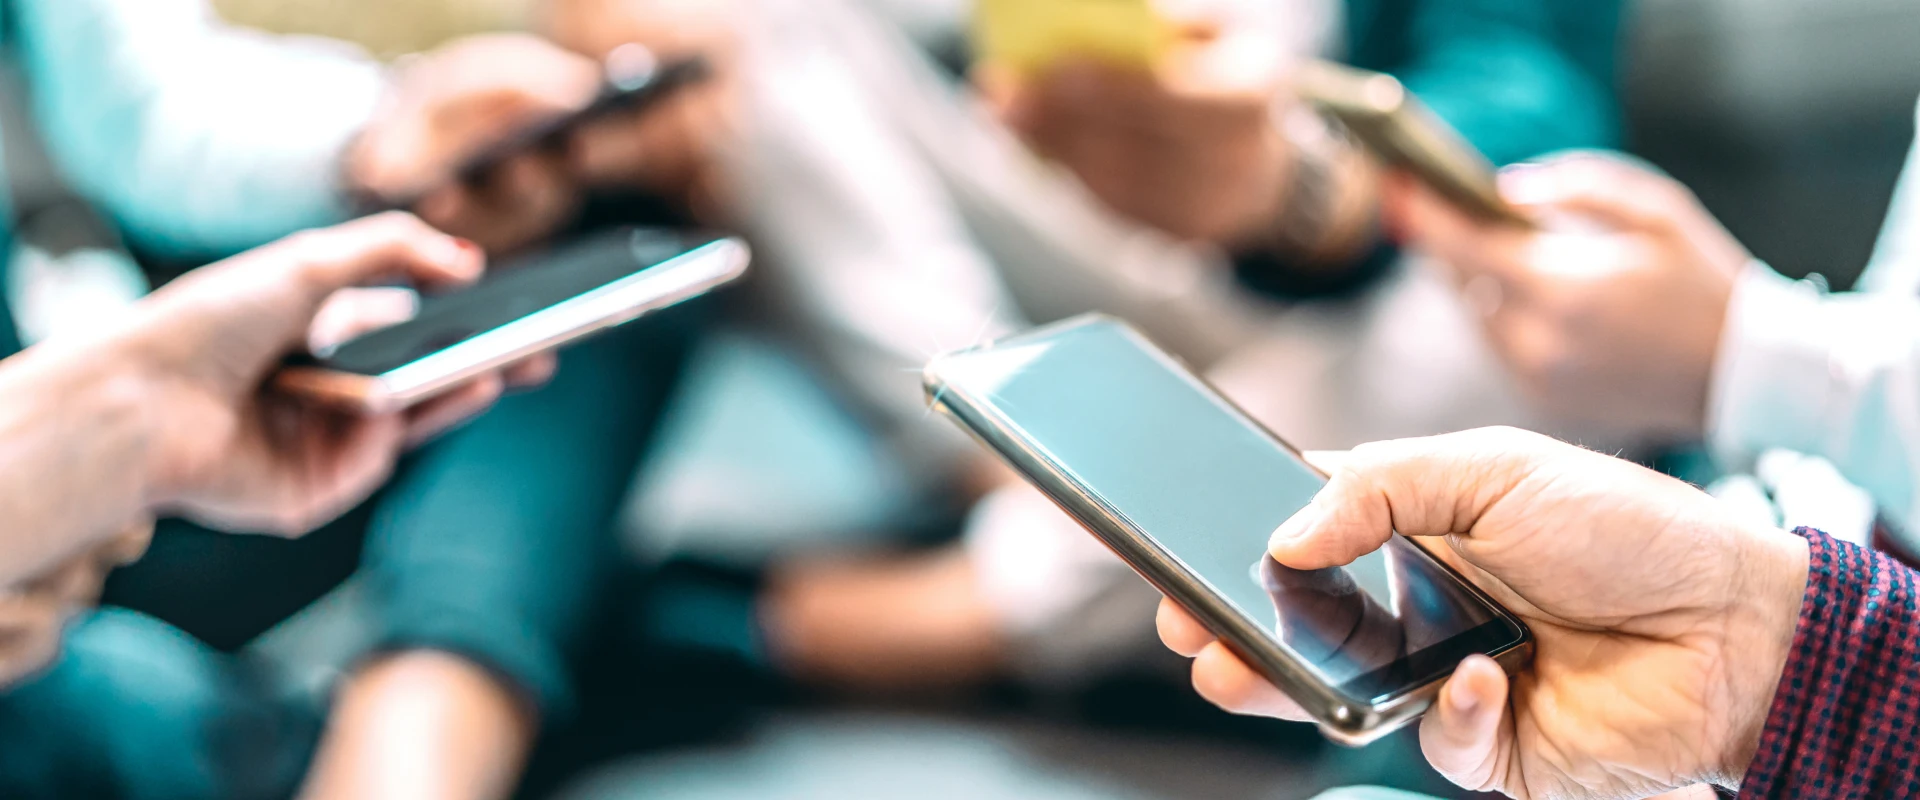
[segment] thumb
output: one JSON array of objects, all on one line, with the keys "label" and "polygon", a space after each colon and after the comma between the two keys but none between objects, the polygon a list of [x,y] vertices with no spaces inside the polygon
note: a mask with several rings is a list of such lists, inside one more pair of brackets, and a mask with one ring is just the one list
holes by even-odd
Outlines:
[{"label": "thumb", "polygon": [[1543,451],[1558,444],[1545,436],[1519,430],[1494,428],[1435,437],[1364,444],[1338,460],[1329,482],[1307,506],[1274,531],[1268,547],[1271,556],[1285,566],[1306,570],[1343,566],[1381,547],[1395,531],[1407,536],[1438,536],[1469,533],[1482,514],[1524,478]]},{"label": "thumb", "polygon": [[1331,476],[1339,472],[1349,460],[1351,456],[1351,451],[1305,451],[1300,455],[1310,464],[1324,474]]}]

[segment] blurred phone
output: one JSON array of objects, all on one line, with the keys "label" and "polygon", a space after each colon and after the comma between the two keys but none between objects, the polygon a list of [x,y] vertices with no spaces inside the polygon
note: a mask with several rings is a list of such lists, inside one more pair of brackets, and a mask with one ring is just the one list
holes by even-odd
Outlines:
[{"label": "blurred phone", "polygon": [[1171,43],[1172,31],[1148,0],[976,0],[973,21],[973,42],[980,60],[1027,74],[1039,73],[1064,58],[1086,58],[1143,69],[1152,68]]},{"label": "blurred phone", "polygon": [[1343,568],[1303,572],[1282,566],[1265,554],[1270,533],[1314,498],[1326,479],[1295,452],[1129,325],[1093,314],[937,359],[925,371],[924,384],[934,406],[970,432],[1164,593],[1180,603],[1244,660],[1303,706],[1334,740],[1356,745],[1372,741],[1421,715],[1460,660],[1475,653],[1492,656],[1511,672],[1531,655],[1530,633],[1523,623],[1423,548],[1395,534],[1383,548]]},{"label": "blurred phone", "polygon": [[746,245],[738,239],[623,227],[589,237],[547,254],[531,256],[493,269],[472,287],[423,299],[418,316],[407,322],[380,329],[287,365],[273,379],[274,388],[327,403],[378,413],[409,407],[493,370],[711,291],[744,275],[750,257]]},{"label": "blurred phone", "polygon": [[1337,121],[1387,166],[1406,170],[1456,206],[1479,219],[1533,227],[1533,222],[1506,202],[1499,192],[1495,166],[1392,76],[1316,60],[1302,67],[1296,86],[1300,96]]},{"label": "blurred phone", "polygon": [[[464,184],[475,184],[484,180],[496,169],[512,157],[528,152],[560,146],[572,132],[585,125],[620,113],[641,111],[658,105],[682,89],[709,79],[712,73],[711,64],[703,57],[697,56],[661,63],[645,46],[626,45],[611,51],[605,62],[606,78],[596,97],[582,109],[528,127],[491,144],[469,157],[454,169],[450,180]],[[423,191],[410,196],[393,199],[383,204],[382,210],[405,210],[415,207],[427,192]]]}]

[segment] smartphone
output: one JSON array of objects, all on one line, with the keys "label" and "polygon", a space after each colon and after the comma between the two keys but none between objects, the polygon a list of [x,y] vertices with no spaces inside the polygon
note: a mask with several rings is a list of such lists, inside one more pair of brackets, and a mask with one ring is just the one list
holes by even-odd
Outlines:
[{"label": "smartphone", "polygon": [[1314,60],[1303,66],[1295,82],[1301,97],[1341,124],[1354,138],[1391,168],[1405,169],[1461,209],[1481,220],[1533,227],[1534,222],[1507,203],[1498,190],[1496,167],[1447,123],[1434,114],[1393,76]]},{"label": "smartphone", "polygon": [[923,374],[932,405],[982,442],[1150,582],[1208,626],[1229,648],[1303,706],[1332,739],[1354,746],[1372,741],[1419,717],[1463,658],[1476,653],[1491,656],[1512,673],[1531,657],[1531,634],[1520,620],[1420,546],[1395,534],[1384,547],[1346,567],[1308,572],[1284,567],[1265,554],[1270,533],[1311,500],[1327,479],[1297,453],[1129,325],[1093,314],[936,359]]},{"label": "smartphone", "polygon": [[1172,43],[1172,31],[1153,6],[1152,0],[977,0],[974,11],[972,40],[980,60],[1010,68],[1021,74],[1035,74],[1068,57],[1082,57],[1149,70]]},{"label": "smartphone", "polygon": [[[606,78],[596,97],[586,106],[574,112],[528,127],[491,144],[469,157],[454,169],[450,180],[463,184],[478,184],[507,160],[522,153],[559,146],[570,133],[582,126],[619,113],[640,111],[655,106],[684,88],[707,80],[712,74],[711,64],[704,57],[694,56],[661,64],[648,48],[635,44],[615,48],[605,60]],[[406,210],[418,205],[428,191],[390,200],[374,210]]]},{"label": "smartphone", "polygon": [[531,256],[494,268],[475,285],[444,295],[425,298],[413,320],[365,334],[331,349],[292,361],[272,381],[274,388],[330,404],[377,414],[409,407],[497,368],[709,292],[743,276],[750,260],[747,246],[739,239],[659,230],[624,228],[605,232],[545,254]]}]

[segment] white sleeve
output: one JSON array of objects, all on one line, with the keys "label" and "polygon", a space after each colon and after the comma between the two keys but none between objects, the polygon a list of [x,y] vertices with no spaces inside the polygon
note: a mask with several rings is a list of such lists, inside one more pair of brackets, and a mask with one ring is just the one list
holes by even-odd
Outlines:
[{"label": "white sleeve", "polygon": [[350,212],[339,188],[339,155],[375,110],[385,83],[378,66],[343,44],[263,35],[220,24],[202,0],[21,0],[14,5],[17,42],[49,150],[74,185],[120,220],[130,239],[164,254],[182,257],[212,256],[248,248],[299,229],[339,222]]},{"label": "white sleeve", "polygon": [[1920,520],[1920,411],[1920,296],[1889,293],[1824,294],[1807,283],[1790,281],[1757,262],[1742,274],[1732,298],[1710,397],[1709,432],[1714,451],[1729,465],[1745,466],[1767,449],[1780,448],[1831,460],[1846,478],[1868,491],[1886,514],[1904,526]]},{"label": "white sleeve", "polygon": [[1908,158],[1871,261],[1862,275],[1857,288],[1865,291],[1899,293],[1911,296],[1920,296],[1920,142],[1916,142]]}]

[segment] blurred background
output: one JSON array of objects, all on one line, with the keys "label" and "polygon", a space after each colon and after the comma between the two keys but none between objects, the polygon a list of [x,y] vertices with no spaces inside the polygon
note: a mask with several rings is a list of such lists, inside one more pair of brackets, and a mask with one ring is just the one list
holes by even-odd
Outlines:
[{"label": "blurred background", "polygon": [[[991,512],[971,507],[982,491],[929,490],[926,475],[822,344],[841,331],[800,338],[764,297],[809,284],[799,279],[757,287],[698,310],[704,322],[619,512],[619,549],[597,557],[624,564],[608,605],[624,613],[581,648],[574,678],[584,711],[544,731],[518,796],[573,798],[1295,798],[1334,786],[1366,782],[1457,796],[1424,767],[1408,734],[1359,752],[1330,746],[1299,726],[1224,717],[1189,695],[1176,661],[1132,647],[1075,651],[1117,665],[1064,679],[1056,668],[958,669],[964,679],[910,680],[971,659],[968,648],[922,648],[898,666],[865,671],[868,647],[975,631],[974,607],[941,601],[956,577],[920,556],[968,545],[965,531]],[[1913,135],[1920,74],[1920,6],[1900,0],[1639,0],[1628,5],[1613,51],[1624,123],[1614,140],[1684,181],[1756,255],[1791,277],[1818,275],[1834,288],[1850,287],[1868,259]],[[380,586],[361,569],[369,551],[357,533],[330,532],[299,543],[227,543],[183,533],[159,543],[149,561],[114,578],[108,600],[161,617],[225,651],[272,664],[298,692],[325,698],[380,639]],[[942,173],[941,151],[980,151],[979,142],[942,140],[942,117],[867,125],[851,109],[886,105],[893,78],[965,85],[964,3],[830,3],[872,17],[922,54],[895,72],[843,30],[812,42],[848,60],[836,67],[809,53],[783,61],[792,84],[769,81],[765,109],[742,122],[793,133],[794,142],[764,146],[790,160],[810,146],[854,184],[895,168],[874,130],[892,131],[911,169]],[[13,294],[23,327],[47,328],[98,313],[193,264],[169,253],[148,252],[77,191],[35,139],[18,69],[5,110],[8,172],[19,230]],[[449,41],[480,33],[555,30],[551,12],[530,0],[214,0],[213,11],[234,27],[347,41],[398,70]],[[879,259],[910,253],[940,225],[915,223],[894,242],[815,245],[835,223],[776,208],[741,214],[778,269],[844,252]],[[785,670],[765,664],[766,620],[751,617],[783,598],[825,629],[852,625],[850,661]],[[1004,184],[931,177],[948,192],[926,206],[962,217],[971,237],[1014,242],[985,256],[1003,262],[1011,252],[1081,253],[976,209],[1031,177],[1024,166]],[[744,194],[846,205],[855,225],[876,206],[917,214],[913,191],[854,203],[831,191],[793,188],[802,169],[760,169],[746,156]],[[800,49],[806,3],[770,3],[741,48]],[[1107,235],[1137,261],[1170,252],[1157,235]],[[1299,312],[1298,318],[1365,318],[1365,302],[1342,298]],[[1336,425],[1301,435],[1336,446],[1376,428]],[[1108,232],[1108,220],[1042,216],[1036,226]],[[1001,329],[994,310],[957,326],[959,339]],[[914,375],[892,365],[883,391],[912,398]],[[601,198],[584,213],[617,219],[632,206]],[[799,78],[837,69],[856,77],[810,85]],[[252,566],[215,577],[207,563],[234,559]],[[1450,423],[1424,420],[1377,425],[1381,433]],[[1397,338],[1339,352],[1398,351]],[[1022,294],[1021,308],[1033,322],[1051,316]],[[1231,313],[1276,314],[1264,298]],[[804,236],[759,216],[787,213]],[[908,352],[969,343],[920,340]],[[1191,297],[1203,281],[1166,280]],[[893,617],[868,619],[866,610],[892,604]],[[1062,634],[1031,629],[1060,651]],[[1052,185],[1043,199],[1084,194]],[[807,587],[838,580],[839,593]],[[183,580],[203,591],[182,598]]]}]

